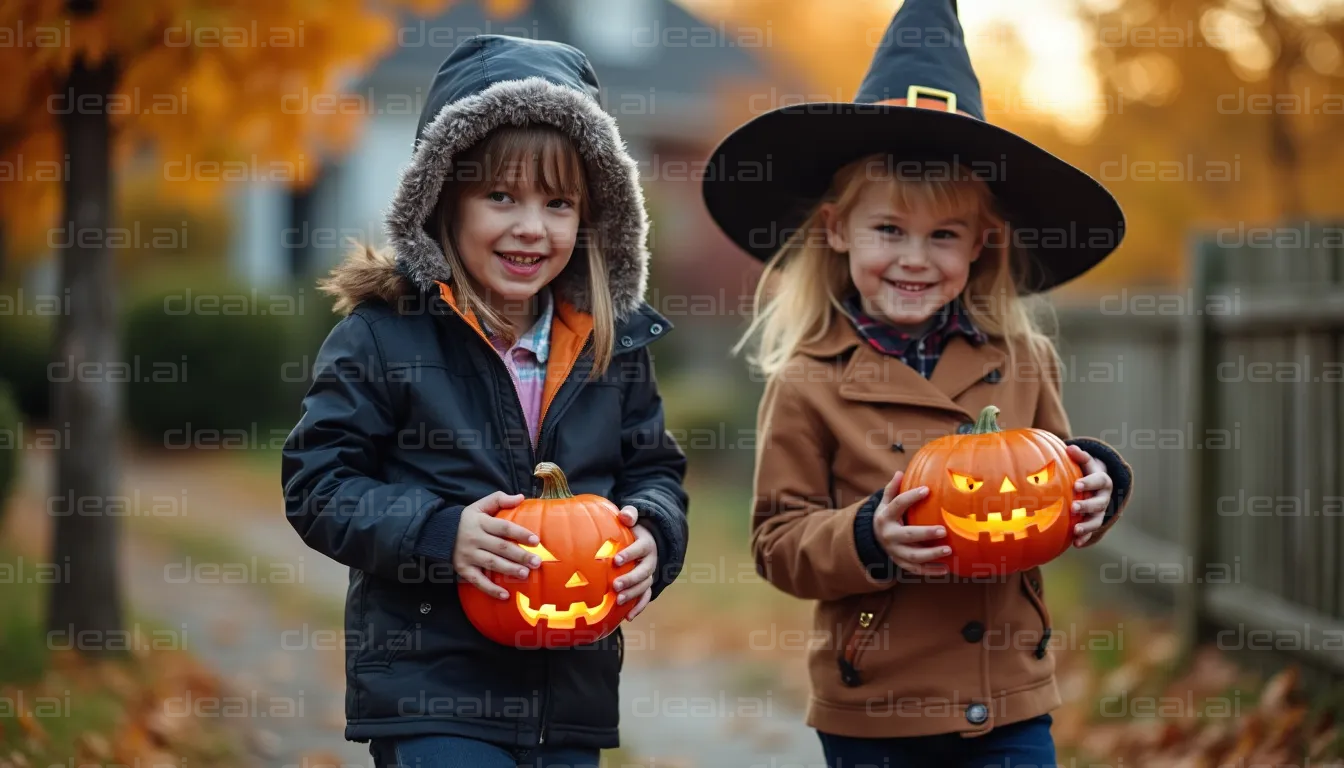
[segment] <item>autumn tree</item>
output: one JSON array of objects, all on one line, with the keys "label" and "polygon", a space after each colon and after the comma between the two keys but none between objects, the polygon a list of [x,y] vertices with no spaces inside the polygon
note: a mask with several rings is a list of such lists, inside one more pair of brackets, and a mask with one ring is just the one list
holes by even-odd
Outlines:
[{"label": "autumn tree", "polygon": [[[0,215],[10,254],[59,241],[68,245],[56,248],[62,293],[69,296],[69,310],[57,319],[55,355],[73,371],[106,371],[118,358],[115,284],[109,238],[115,173],[129,162],[181,163],[190,179],[193,164],[245,160],[298,168],[288,181],[299,188],[312,179],[322,156],[346,146],[359,116],[322,110],[282,110],[283,97],[301,92],[334,93],[396,44],[396,18],[400,12],[430,13],[442,9],[450,0],[117,0],[21,0],[0,5],[0,69],[6,81],[0,92],[0,178],[9,183],[0,184]],[[121,600],[117,576],[117,518],[128,511],[118,493],[117,449],[121,393],[112,376],[93,374],[53,383],[53,419],[69,436],[58,452],[50,510],[55,519],[53,562],[69,563],[69,577],[51,589],[48,624],[53,631],[114,631],[121,627]],[[491,10],[518,11],[519,0],[492,0]],[[213,194],[189,182],[180,194]],[[53,226],[68,230],[52,239]]]},{"label": "autumn tree", "polygon": [[1103,12],[1093,12],[1094,0],[1079,0],[1074,9],[1086,29],[1098,91],[1093,104],[1100,116],[1091,130],[1067,137],[1056,122],[1030,110],[1004,116],[1007,124],[1093,175],[1115,193],[1127,214],[1127,236],[1118,254],[1078,282],[1077,288],[1088,289],[1128,282],[1175,283],[1184,278],[1185,251],[1191,229],[1214,229],[1230,244],[1245,236],[1245,228],[1269,226],[1310,217],[1337,216],[1344,198],[1339,192],[1338,171],[1344,160],[1344,4],[1338,0],[1291,5],[1263,0],[1122,0]]},{"label": "autumn tree", "polygon": [[[1167,138],[1153,148],[1154,159],[1185,161],[1191,155],[1241,154],[1242,180],[1262,192],[1253,210],[1261,215],[1291,218],[1337,210],[1339,203],[1337,173],[1344,127],[1344,2],[1285,3],[1268,0],[1223,0],[1217,4],[1193,0],[1126,0],[1113,10],[1090,17],[1099,42],[1094,58],[1107,92],[1125,109],[1108,116],[1096,146],[1117,147],[1130,130],[1143,127]],[[1207,201],[1210,192],[1187,184],[1186,188]],[[1227,194],[1214,194],[1223,203]]]}]

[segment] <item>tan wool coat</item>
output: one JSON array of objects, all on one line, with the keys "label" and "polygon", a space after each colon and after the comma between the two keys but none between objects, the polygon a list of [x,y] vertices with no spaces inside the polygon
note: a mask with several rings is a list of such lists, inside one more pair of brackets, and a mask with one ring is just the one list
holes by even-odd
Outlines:
[{"label": "tan wool coat", "polygon": [[[824,338],[805,346],[767,386],[760,408],[751,542],[759,574],[786,593],[817,601],[809,660],[812,693],[807,724],[823,732],[856,737],[899,737],[959,732],[968,737],[1048,712],[1060,704],[1049,643],[1051,620],[1039,567],[995,579],[911,575],[895,567],[872,537],[872,517],[884,487],[924,443],[969,427],[984,406],[996,405],[1002,429],[1037,427],[1071,439],[1056,360],[1048,346],[1008,348],[1000,339],[978,346],[961,336],[952,337],[929,379],[863,342],[847,319],[837,314]],[[1102,441],[1080,438],[1072,441],[1105,463],[1115,485],[1103,528],[1088,543],[1095,543],[1115,521],[1129,494],[1131,474],[1123,459]]]}]

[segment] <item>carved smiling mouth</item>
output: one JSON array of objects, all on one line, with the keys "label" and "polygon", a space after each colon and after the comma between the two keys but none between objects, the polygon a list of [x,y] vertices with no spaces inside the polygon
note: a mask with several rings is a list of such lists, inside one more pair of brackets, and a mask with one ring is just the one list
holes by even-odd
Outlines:
[{"label": "carved smiling mouth", "polygon": [[546,619],[548,627],[554,629],[575,629],[577,619],[581,617],[591,626],[603,620],[614,606],[615,599],[611,591],[604,594],[602,601],[597,606],[591,607],[580,601],[572,602],[567,610],[558,610],[554,604],[544,604],[535,609],[531,607],[529,597],[518,591],[516,603],[521,614],[528,623],[535,627],[540,619]]},{"label": "carved smiling mouth", "polygon": [[991,542],[1001,542],[1010,534],[1014,540],[1025,537],[1031,528],[1035,527],[1038,532],[1042,532],[1051,527],[1059,517],[1062,509],[1062,500],[1058,500],[1044,508],[1036,510],[1028,510],[1024,507],[1014,508],[1006,521],[1000,512],[988,512],[983,520],[971,517],[960,517],[949,514],[945,509],[941,511],[944,523],[952,532],[966,539],[978,540],[982,534],[989,533]]}]

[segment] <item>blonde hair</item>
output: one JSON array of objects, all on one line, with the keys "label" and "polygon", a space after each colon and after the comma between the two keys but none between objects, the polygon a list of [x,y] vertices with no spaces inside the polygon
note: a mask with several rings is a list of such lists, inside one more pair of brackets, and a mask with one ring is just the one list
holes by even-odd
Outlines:
[{"label": "blonde hair", "polygon": [[803,345],[822,339],[839,317],[848,317],[842,300],[853,287],[847,254],[835,251],[827,241],[823,206],[833,203],[835,217],[842,222],[851,214],[865,186],[874,183],[890,184],[893,200],[900,211],[927,205],[939,216],[974,213],[982,248],[980,257],[971,265],[969,277],[960,297],[976,327],[991,337],[1006,340],[1012,367],[1015,343],[1024,342],[1029,350],[1043,341],[1053,352],[1053,345],[1033,318],[1034,307],[1019,293],[1017,278],[1026,272],[1025,254],[1011,246],[1011,231],[986,182],[957,165],[951,175],[945,169],[917,178],[890,175],[887,154],[872,154],[842,167],[834,176],[830,188],[799,227],[767,263],[755,293],[751,323],[732,351],[739,354],[755,336],[760,338],[755,351],[747,359],[768,377],[775,377]]},{"label": "blonde hair", "polygon": [[584,259],[593,328],[594,376],[600,375],[608,369],[614,349],[615,314],[605,257],[591,227],[592,211],[584,165],[570,139],[557,128],[539,123],[518,127],[512,126],[498,128],[453,160],[454,175],[444,183],[436,209],[438,241],[451,271],[450,283],[460,312],[474,314],[484,326],[513,342],[524,329],[516,328],[487,301],[482,288],[468,272],[456,246],[454,226],[458,202],[466,195],[478,194],[500,184],[535,183],[546,196],[567,196],[575,199],[580,218],[580,235],[566,271],[580,267],[572,259]]}]

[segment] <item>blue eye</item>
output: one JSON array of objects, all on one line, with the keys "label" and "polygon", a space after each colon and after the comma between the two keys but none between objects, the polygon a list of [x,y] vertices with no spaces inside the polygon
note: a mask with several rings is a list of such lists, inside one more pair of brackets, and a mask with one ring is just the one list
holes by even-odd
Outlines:
[{"label": "blue eye", "polygon": [[898,226],[891,224],[876,225],[875,230],[884,234],[900,234],[901,230]]},{"label": "blue eye", "polygon": [[500,191],[493,191],[488,194],[489,199],[494,202],[506,202],[511,198],[507,193]]},{"label": "blue eye", "polygon": [[573,203],[568,200],[560,198],[550,200],[547,207],[562,208],[572,207]]}]

